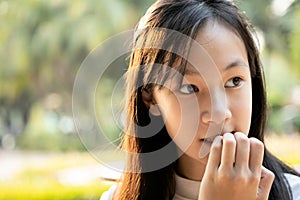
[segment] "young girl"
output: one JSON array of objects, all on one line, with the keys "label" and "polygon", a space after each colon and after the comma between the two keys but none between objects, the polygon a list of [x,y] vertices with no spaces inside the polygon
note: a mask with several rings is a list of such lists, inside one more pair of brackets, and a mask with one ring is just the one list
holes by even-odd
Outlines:
[{"label": "young girl", "polygon": [[[299,174],[273,156],[264,145],[264,130],[266,119],[266,99],[264,79],[258,52],[252,37],[250,24],[239,10],[231,1],[223,0],[158,0],[147,12],[140,22],[136,34],[128,72],[126,77],[127,85],[127,121],[123,144],[124,151],[129,152],[125,171],[119,183],[104,194],[101,199],[136,200],[194,199],[205,200],[285,200],[300,199],[300,181]],[[150,159],[145,154],[158,151],[168,146],[169,152]],[[202,47],[197,49],[193,42],[175,34],[180,33],[191,38]],[[156,45],[161,43],[161,49]]]}]

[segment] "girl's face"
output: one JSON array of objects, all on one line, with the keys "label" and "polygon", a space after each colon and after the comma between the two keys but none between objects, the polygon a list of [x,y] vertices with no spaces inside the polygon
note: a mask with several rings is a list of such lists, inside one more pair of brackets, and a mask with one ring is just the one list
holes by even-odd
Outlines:
[{"label": "girl's face", "polygon": [[[251,76],[247,57],[247,53],[243,42],[237,35],[226,26],[219,23],[209,23],[198,32],[196,40],[209,55],[205,58],[211,61],[203,61],[203,53],[191,49],[190,56],[199,60],[196,65],[188,65],[181,85],[171,83],[168,87],[163,87],[159,89],[155,87],[153,93],[154,102],[157,104],[159,109],[149,107],[153,115],[162,114],[166,128],[170,136],[181,150],[188,156],[199,161],[206,162],[211,143],[215,136],[229,132],[241,132],[247,135],[250,129],[252,101]],[[211,72],[214,71],[219,73]]]}]

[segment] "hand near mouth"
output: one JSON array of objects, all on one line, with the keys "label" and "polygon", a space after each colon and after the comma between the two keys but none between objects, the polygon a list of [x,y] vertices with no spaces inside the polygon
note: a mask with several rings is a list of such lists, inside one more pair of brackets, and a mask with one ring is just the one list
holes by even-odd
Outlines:
[{"label": "hand near mouth", "polygon": [[[207,144],[211,143],[211,145],[217,136],[223,136],[225,134],[224,132],[222,133],[221,134],[208,137],[201,138],[200,140],[205,143],[209,143]],[[225,133],[230,133],[233,134],[237,131],[233,131],[231,132],[227,132]]]},{"label": "hand near mouth", "polygon": [[241,200],[239,199],[248,200],[267,200],[274,178],[274,174],[270,171],[262,166],[264,150],[264,146],[262,142],[255,138],[248,138],[245,134],[238,132],[234,133],[226,133],[222,136],[217,136],[212,143],[211,150],[208,160],[205,173],[202,180],[198,200]]}]

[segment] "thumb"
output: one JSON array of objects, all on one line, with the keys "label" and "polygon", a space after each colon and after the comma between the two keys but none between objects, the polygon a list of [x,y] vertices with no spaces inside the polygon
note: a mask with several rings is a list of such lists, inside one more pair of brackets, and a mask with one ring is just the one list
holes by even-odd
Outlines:
[{"label": "thumb", "polygon": [[257,199],[258,200],[267,200],[275,177],[274,173],[263,166],[262,165],[261,176],[261,177],[258,190]]}]

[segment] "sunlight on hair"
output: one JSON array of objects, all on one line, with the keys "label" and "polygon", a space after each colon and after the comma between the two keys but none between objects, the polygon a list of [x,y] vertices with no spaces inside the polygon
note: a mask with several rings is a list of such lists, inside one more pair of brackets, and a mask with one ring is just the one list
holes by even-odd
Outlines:
[{"label": "sunlight on hair", "polygon": [[262,53],[265,47],[265,36],[263,32],[264,31],[262,31],[257,27],[255,27],[255,32],[253,33],[252,31],[251,33],[256,46],[260,53]]}]

